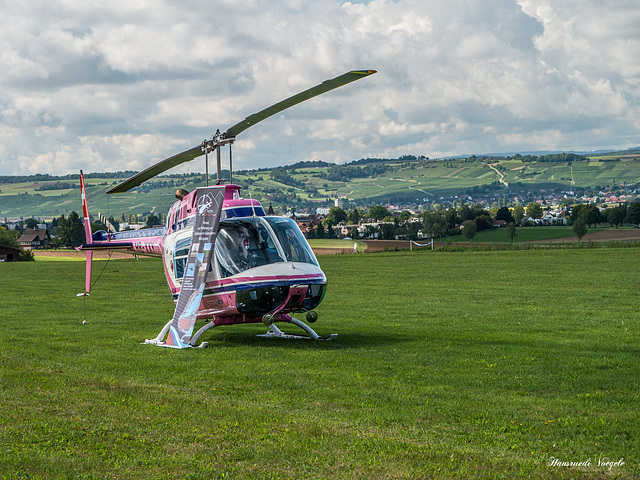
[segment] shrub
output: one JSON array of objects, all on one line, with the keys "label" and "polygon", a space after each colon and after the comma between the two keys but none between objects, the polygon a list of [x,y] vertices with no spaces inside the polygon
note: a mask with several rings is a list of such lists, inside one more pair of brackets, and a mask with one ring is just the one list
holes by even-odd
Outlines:
[{"label": "shrub", "polygon": [[35,259],[33,252],[30,250],[22,250],[19,255],[19,260],[22,261],[34,261]]}]

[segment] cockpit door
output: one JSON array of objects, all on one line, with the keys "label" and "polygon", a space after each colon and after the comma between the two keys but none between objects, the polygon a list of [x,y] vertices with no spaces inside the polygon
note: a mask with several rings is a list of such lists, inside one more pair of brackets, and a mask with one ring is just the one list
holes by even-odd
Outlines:
[{"label": "cockpit door", "polygon": [[189,228],[168,236],[165,242],[165,267],[169,277],[170,287],[178,287],[181,285],[187,258],[191,244],[192,229]]}]

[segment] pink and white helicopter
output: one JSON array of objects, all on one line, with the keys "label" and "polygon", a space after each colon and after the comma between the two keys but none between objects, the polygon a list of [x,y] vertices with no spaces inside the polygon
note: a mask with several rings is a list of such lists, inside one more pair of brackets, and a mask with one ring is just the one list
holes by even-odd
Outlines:
[{"label": "pink and white helicopter", "polygon": [[[92,257],[94,250],[112,250],[162,258],[165,275],[176,306],[173,317],[164,327],[156,338],[144,342],[174,348],[194,347],[204,332],[215,326],[262,322],[270,329],[266,336],[311,338],[317,340],[333,340],[336,336],[321,337],[309,326],[291,315],[306,312],[306,320],[311,323],[317,320],[315,309],[321,302],[326,290],[327,280],[311,248],[295,222],[291,218],[266,215],[262,205],[256,200],[240,198],[240,186],[232,184],[232,173],[228,185],[222,185],[221,146],[229,145],[229,171],[232,172],[231,147],[237,135],[251,126],[285,109],[311,98],[372,74],[375,70],[359,70],[345,73],[286,99],[246,118],[223,133],[218,130],[214,136],[197,146],[157,163],[106,192],[111,194],[124,192],[171,168],[204,155],[206,159],[208,185],[208,154],[216,150],[218,185],[198,188],[190,193],[181,189],[176,192],[177,201],[170,207],[165,227],[121,232],[98,231],[92,234],[84,179],[81,171],[80,179],[86,243],[78,248],[86,253],[86,280],[84,297],[90,293]],[[307,335],[284,334],[274,322],[287,322],[301,327]],[[196,322],[201,320],[205,322],[193,335]]]}]

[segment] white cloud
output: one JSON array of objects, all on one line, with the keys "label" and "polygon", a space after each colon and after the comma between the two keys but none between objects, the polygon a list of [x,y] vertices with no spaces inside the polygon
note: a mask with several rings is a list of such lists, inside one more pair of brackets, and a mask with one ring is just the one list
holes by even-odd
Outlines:
[{"label": "white cloud", "polygon": [[[330,1],[288,0],[255,0],[246,2],[190,0],[86,2],[33,2],[4,3],[0,39],[0,174],[56,173],[142,168],[201,142],[218,128],[224,129],[272,103],[353,68],[375,68],[379,73],[290,109],[242,133],[234,149],[234,164],[243,169],[314,159],[344,161],[379,155],[390,157],[410,153],[434,157],[456,154],[545,149],[585,149],[639,145],[640,37],[640,12],[633,2],[507,0],[428,2],[413,0]],[[184,169],[201,169],[196,163]]]}]

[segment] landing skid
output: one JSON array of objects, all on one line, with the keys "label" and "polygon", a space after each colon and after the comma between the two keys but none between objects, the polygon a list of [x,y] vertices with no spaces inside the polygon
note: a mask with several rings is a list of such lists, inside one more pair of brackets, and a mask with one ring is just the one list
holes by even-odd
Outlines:
[{"label": "landing skid", "polygon": [[[270,338],[297,339],[306,339],[328,341],[334,340],[338,334],[332,334],[324,337],[319,335],[308,325],[298,319],[287,316],[288,320],[285,322],[293,324],[303,329],[308,335],[298,334],[291,334],[283,332],[272,322],[269,326],[270,331],[265,334],[258,335],[259,337]],[[196,345],[201,335],[210,329],[216,327],[215,321],[210,321],[200,328],[191,338],[187,347],[204,348],[208,347],[208,342],[203,342],[199,345]],[[170,320],[155,339],[149,339],[145,340],[144,344],[164,345],[164,341],[169,331],[172,321]]]},{"label": "landing skid", "polygon": [[338,334],[331,334],[330,336],[324,337],[319,336],[312,328],[303,322],[292,317],[290,323],[298,326],[307,332],[309,335],[283,333],[274,323],[269,326],[270,331],[265,334],[256,335],[265,338],[273,338],[296,339],[306,339],[330,341],[336,338]]}]

